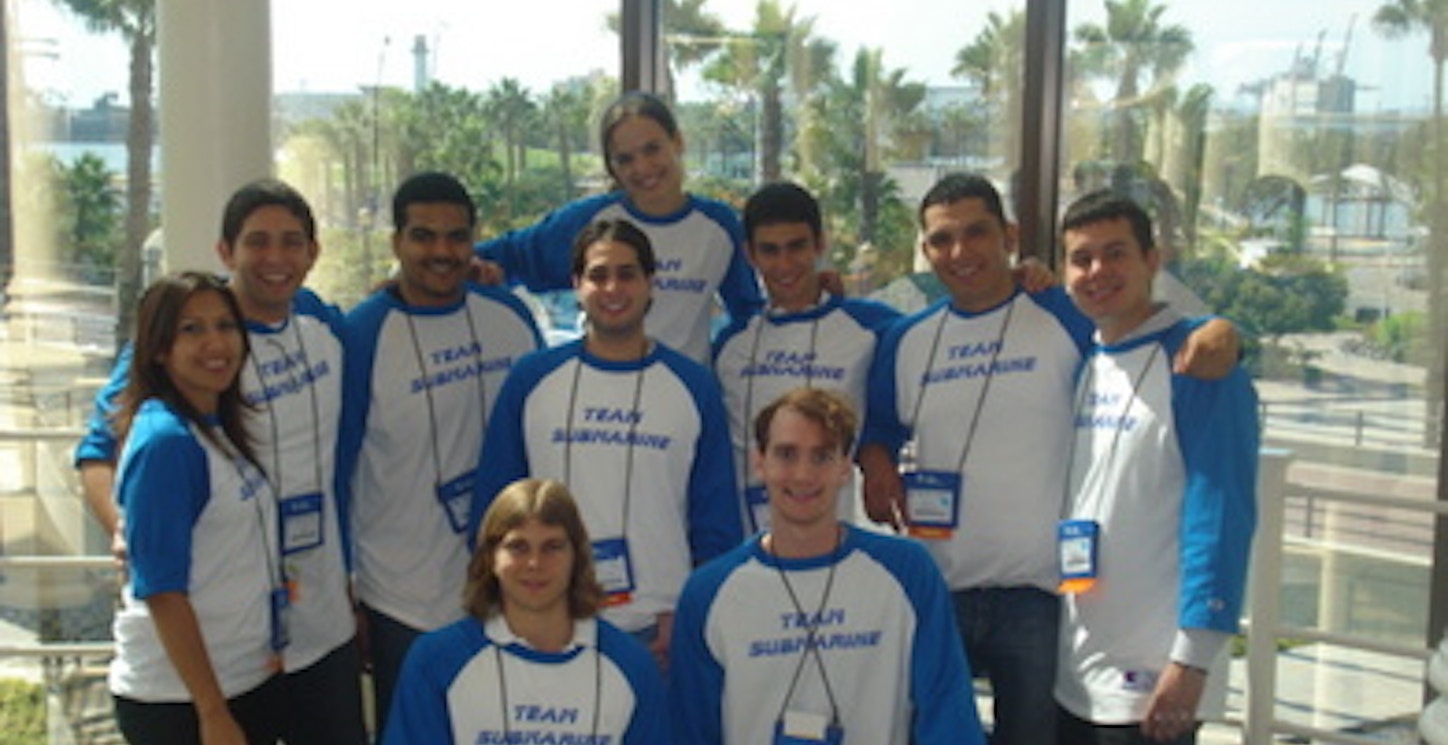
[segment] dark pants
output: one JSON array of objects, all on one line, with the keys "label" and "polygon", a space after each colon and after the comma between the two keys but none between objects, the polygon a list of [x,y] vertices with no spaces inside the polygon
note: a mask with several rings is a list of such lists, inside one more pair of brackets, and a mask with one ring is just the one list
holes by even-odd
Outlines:
[{"label": "dark pants", "polygon": [[989,739],[992,745],[1036,745],[1055,741],[1055,705],[1053,692],[1056,672],[1060,608],[1057,596],[1034,587],[968,589],[953,593],[957,620],[972,675],[989,678],[993,693],[994,726]]},{"label": "dark pants", "polygon": [[[202,745],[199,723],[194,704],[190,702],[172,703],[151,703],[115,696],[114,701],[117,725],[127,742],[133,745]],[[281,676],[275,676],[253,690],[230,699],[228,705],[232,715],[245,734],[249,745],[274,745],[279,738],[282,725],[282,710],[285,693]]]},{"label": "dark pants", "polygon": [[306,668],[286,674],[283,679],[286,699],[282,738],[289,745],[366,745],[368,738],[363,719],[361,685],[361,658],[355,640],[350,640]]},{"label": "dark pants", "polygon": [[424,633],[422,630],[411,627],[367,606],[362,605],[366,621],[372,667],[373,687],[377,741],[382,740],[392,697],[406,655],[413,641]]},{"label": "dark pants", "polygon": [[1189,731],[1169,741],[1150,740],[1145,737],[1138,724],[1114,725],[1100,725],[1078,718],[1073,714],[1058,706],[1058,745],[1195,745],[1197,732],[1201,723],[1196,723]]}]

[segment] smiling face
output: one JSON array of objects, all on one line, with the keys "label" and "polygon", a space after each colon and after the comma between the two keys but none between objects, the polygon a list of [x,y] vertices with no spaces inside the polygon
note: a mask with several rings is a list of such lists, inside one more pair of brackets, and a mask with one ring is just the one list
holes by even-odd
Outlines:
[{"label": "smiling face", "polygon": [[990,309],[1010,297],[1015,287],[1009,259],[1016,246],[1015,226],[1004,223],[989,211],[982,199],[970,197],[925,208],[922,215],[923,229],[922,250],[937,276],[948,289],[955,307],[963,311],[978,312]]},{"label": "smiling face", "polygon": [[545,523],[536,518],[529,518],[519,526],[508,531],[494,550],[493,567],[505,612],[538,615],[561,614],[568,617],[568,595],[575,558],[573,546],[564,527]]},{"label": "smiling face", "polygon": [[1065,283],[1068,291],[1081,311],[1095,322],[1105,343],[1119,340],[1146,320],[1153,311],[1151,283],[1160,263],[1160,252],[1154,249],[1145,249],[1140,245],[1129,220],[1123,217],[1100,220],[1065,231],[1062,238],[1066,257]]},{"label": "smiling face", "polygon": [[583,263],[580,274],[574,277],[574,289],[588,322],[588,334],[609,342],[642,340],[644,318],[650,303],[652,283],[639,261],[638,252],[632,245],[615,240],[600,240],[590,245],[583,254]]},{"label": "smiling face", "polygon": [[219,292],[212,290],[201,290],[189,297],[182,306],[171,348],[156,359],[182,397],[202,414],[215,413],[220,396],[232,383],[239,371],[245,352],[241,322],[233,314],[230,307]]},{"label": "smiling face", "polygon": [[244,220],[240,232],[233,243],[219,242],[216,251],[231,274],[230,283],[247,318],[268,323],[278,323],[288,315],[293,297],[305,280],[318,255],[318,245],[308,235],[302,221],[291,211],[282,205],[265,205],[251,212]]},{"label": "smiling face", "polygon": [[763,225],[755,228],[748,244],[748,257],[764,282],[771,305],[785,311],[801,311],[818,303],[820,294],[817,265],[824,251],[823,241],[806,222],[788,222]]},{"label": "smiling face", "polygon": [[449,202],[415,202],[406,206],[406,221],[393,237],[394,253],[400,264],[399,290],[408,304],[424,306],[447,306],[463,298],[466,279],[473,253],[472,232],[467,209],[462,205]]},{"label": "smiling face", "polygon": [[832,536],[835,529],[837,494],[850,477],[851,464],[840,444],[829,440],[824,425],[787,406],[779,409],[769,424],[767,443],[756,453],[755,472],[768,490],[772,525],[775,530],[829,531]]},{"label": "smiling face", "polygon": [[672,136],[654,119],[639,114],[622,119],[609,133],[606,158],[609,172],[627,193],[631,202],[644,213],[657,216],[668,215],[682,208],[684,204],[682,155],[684,147],[682,137],[677,134]]}]

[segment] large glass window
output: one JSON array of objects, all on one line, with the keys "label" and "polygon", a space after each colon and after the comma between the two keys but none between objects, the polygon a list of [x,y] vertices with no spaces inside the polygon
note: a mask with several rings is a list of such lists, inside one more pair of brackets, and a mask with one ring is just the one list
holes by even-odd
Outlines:
[{"label": "large glass window", "polygon": [[[1227,314],[1250,336],[1246,358],[1261,396],[1265,443],[1288,457],[1284,572],[1280,600],[1285,625],[1360,638],[1367,645],[1424,645],[1434,524],[1429,514],[1375,500],[1379,496],[1427,503],[1436,495],[1442,403],[1441,263],[1443,171],[1436,146],[1442,116],[1429,42],[1448,22],[1432,3],[1350,0],[1314,5],[1310,19],[1284,6],[1245,2],[1203,3],[1111,0],[1070,3],[1064,154],[1059,174],[1064,201],[1102,186],[1128,192],[1153,212],[1168,271],[1158,278],[1157,293],[1197,310]],[[1381,727],[1420,708],[1422,662],[1313,638],[1288,639],[1278,660],[1279,719],[1332,730]]]},{"label": "large glass window", "polygon": [[755,184],[782,179],[796,180],[822,198],[832,251],[829,260],[843,273],[851,293],[878,295],[903,308],[917,307],[938,291],[925,267],[918,266],[914,208],[925,191],[944,171],[971,170],[987,173],[1007,192],[1018,160],[1025,2],[961,3],[915,0],[865,12],[822,1],[716,0],[705,4],[665,3],[665,41],[670,81],[688,141],[692,188],[740,205]]}]

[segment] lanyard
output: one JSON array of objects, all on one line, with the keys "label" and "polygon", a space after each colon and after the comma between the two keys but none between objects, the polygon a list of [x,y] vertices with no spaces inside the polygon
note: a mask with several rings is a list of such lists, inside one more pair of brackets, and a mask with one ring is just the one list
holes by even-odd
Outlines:
[{"label": "lanyard", "polygon": [[[273,552],[269,536],[273,533],[269,525],[261,503],[263,495],[255,495],[251,499],[261,536],[261,547],[267,572],[270,590],[274,590],[284,585],[282,572],[277,557],[280,552],[280,545],[277,551]],[[240,479],[240,488],[244,491],[251,481],[248,477],[248,470],[261,470],[243,456],[226,448],[226,454]],[[265,483],[270,490],[271,484],[265,473],[260,473],[260,483]],[[273,491],[273,500],[277,498]]]},{"label": "lanyard", "polygon": [[[441,461],[437,411],[432,391],[433,385],[428,372],[411,310],[403,309],[406,318],[426,400],[431,444],[436,476],[435,485],[440,486],[448,479],[444,474]],[[482,351],[471,310],[466,294],[461,309],[467,322],[472,349],[477,350],[478,371],[476,376],[482,415],[486,420],[487,412],[487,396],[482,367]]]},{"label": "lanyard", "polygon": [[[649,342],[645,338],[639,361],[639,368],[636,373],[625,454],[622,519],[619,537],[627,539],[629,513],[630,509],[634,446],[637,438],[637,426],[642,417],[639,410],[645,372],[648,366],[645,361]],[[572,490],[571,473],[574,433],[574,419],[582,369],[586,366],[583,357],[586,353],[585,342],[580,342],[579,356],[575,363],[570,389],[566,420],[563,483]]]},{"label": "lanyard", "polygon": [[812,656],[816,662],[831,709],[831,723],[839,727],[839,710],[821,654],[816,643],[819,627],[832,590],[836,569],[840,561],[840,550],[842,542],[841,528],[837,527],[835,546],[831,553],[831,558],[825,586],[814,616],[807,616],[798,596],[781,564],[777,553],[772,552],[776,569],[795,610],[804,621],[806,628],[805,646],[792,677],[779,711],[778,720],[782,720],[796,689],[806,662]]},{"label": "lanyard", "polygon": [[[313,461],[316,490],[325,491],[322,462],[319,400],[304,338],[299,327],[299,319],[294,315],[289,318],[289,324],[293,330],[303,371],[301,378],[291,372],[290,353],[284,345],[269,336],[261,337],[261,341],[280,352],[288,370],[285,382],[291,387],[298,388],[304,381],[310,397]],[[252,366],[262,390],[262,398],[266,403],[271,435],[273,491],[279,500],[285,497],[282,461],[282,445],[280,439],[280,426],[276,408],[272,398],[267,395],[267,379],[254,352],[251,356]]]},{"label": "lanyard", "polygon": [[[979,424],[983,407],[993,380],[996,366],[1004,343],[1016,303],[1013,297],[1006,307],[984,380],[977,398],[963,448],[955,467],[955,473],[962,473]],[[929,376],[937,358],[938,350],[945,324],[952,312],[949,306],[942,309],[941,317],[934,334],[929,354],[921,378],[911,417],[911,427],[918,432],[920,425],[919,418],[926,393],[929,386]],[[914,454],[917,463],[923,463],[918,443]]]},{"label": "lanyard", "polygon": [[[1073,434],[1069,441],[1066,456],[1067,471],[1062,493],[1060,515],[1065,520],[1071,501],[1071,489],[1075,468],[1074,459],[1077,441],[1075,422],[1080,421],[1087,394],[1095,380],[1095,364],[1088,364],[1086,371],[1087,376],[1078,389],[1076,400],[1073,406]],[[1132,383],[1131,393],[1121,414],[1116,420],[1110,444],[1104,457],[1095,462],[1108,472],[1115,459],[1119,443],[1130,411],[1139,396],[1140,389],[1146,376],[1159,355],[1161,348],[1160,344],[1155,344],[1152,349],[1144,365]]]},{"label": "lanyard", "polygon": [[[504,659],[498,646],[495,642],[493,648],[497,671],[500,696],[501,718],[505,743],[515,742],[512,736],[509,713],[510,709]],[[599,742],[598,733],[601,704],[601,652],[595,647],[594,652],[595,665],[594,670],[594,704],[590,736],[587,742],[592,743]]]},{"label": "lanyard", "polygon": [[[739,449],[737,461],[740,473],[738,483],[744,486],[750,485],[748,458],[754,439],[753,426],[755,381],[758,376],[757,363],[759,350],[764,329],[770,323],[766,314],[761,313],[758,317],[759,324],[752,339],[750,351],[744,370],[749,374],[745,375],[745,393],[742,403],[741,419],[743,423],[743,435]],[[817,351],[817,341],[820,317],[816,316],[810,323],[808,355],[805,359],[805,388],[812,388],[815,355]]]}]

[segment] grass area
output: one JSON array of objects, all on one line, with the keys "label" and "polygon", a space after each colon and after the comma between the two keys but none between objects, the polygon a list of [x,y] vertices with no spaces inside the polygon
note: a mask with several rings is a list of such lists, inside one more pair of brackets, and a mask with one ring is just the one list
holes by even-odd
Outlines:
[{"label": "grass area", "polygon": [[0,680],[0,745],[47,745],[45,692],[42,686],[18,680]]}]

